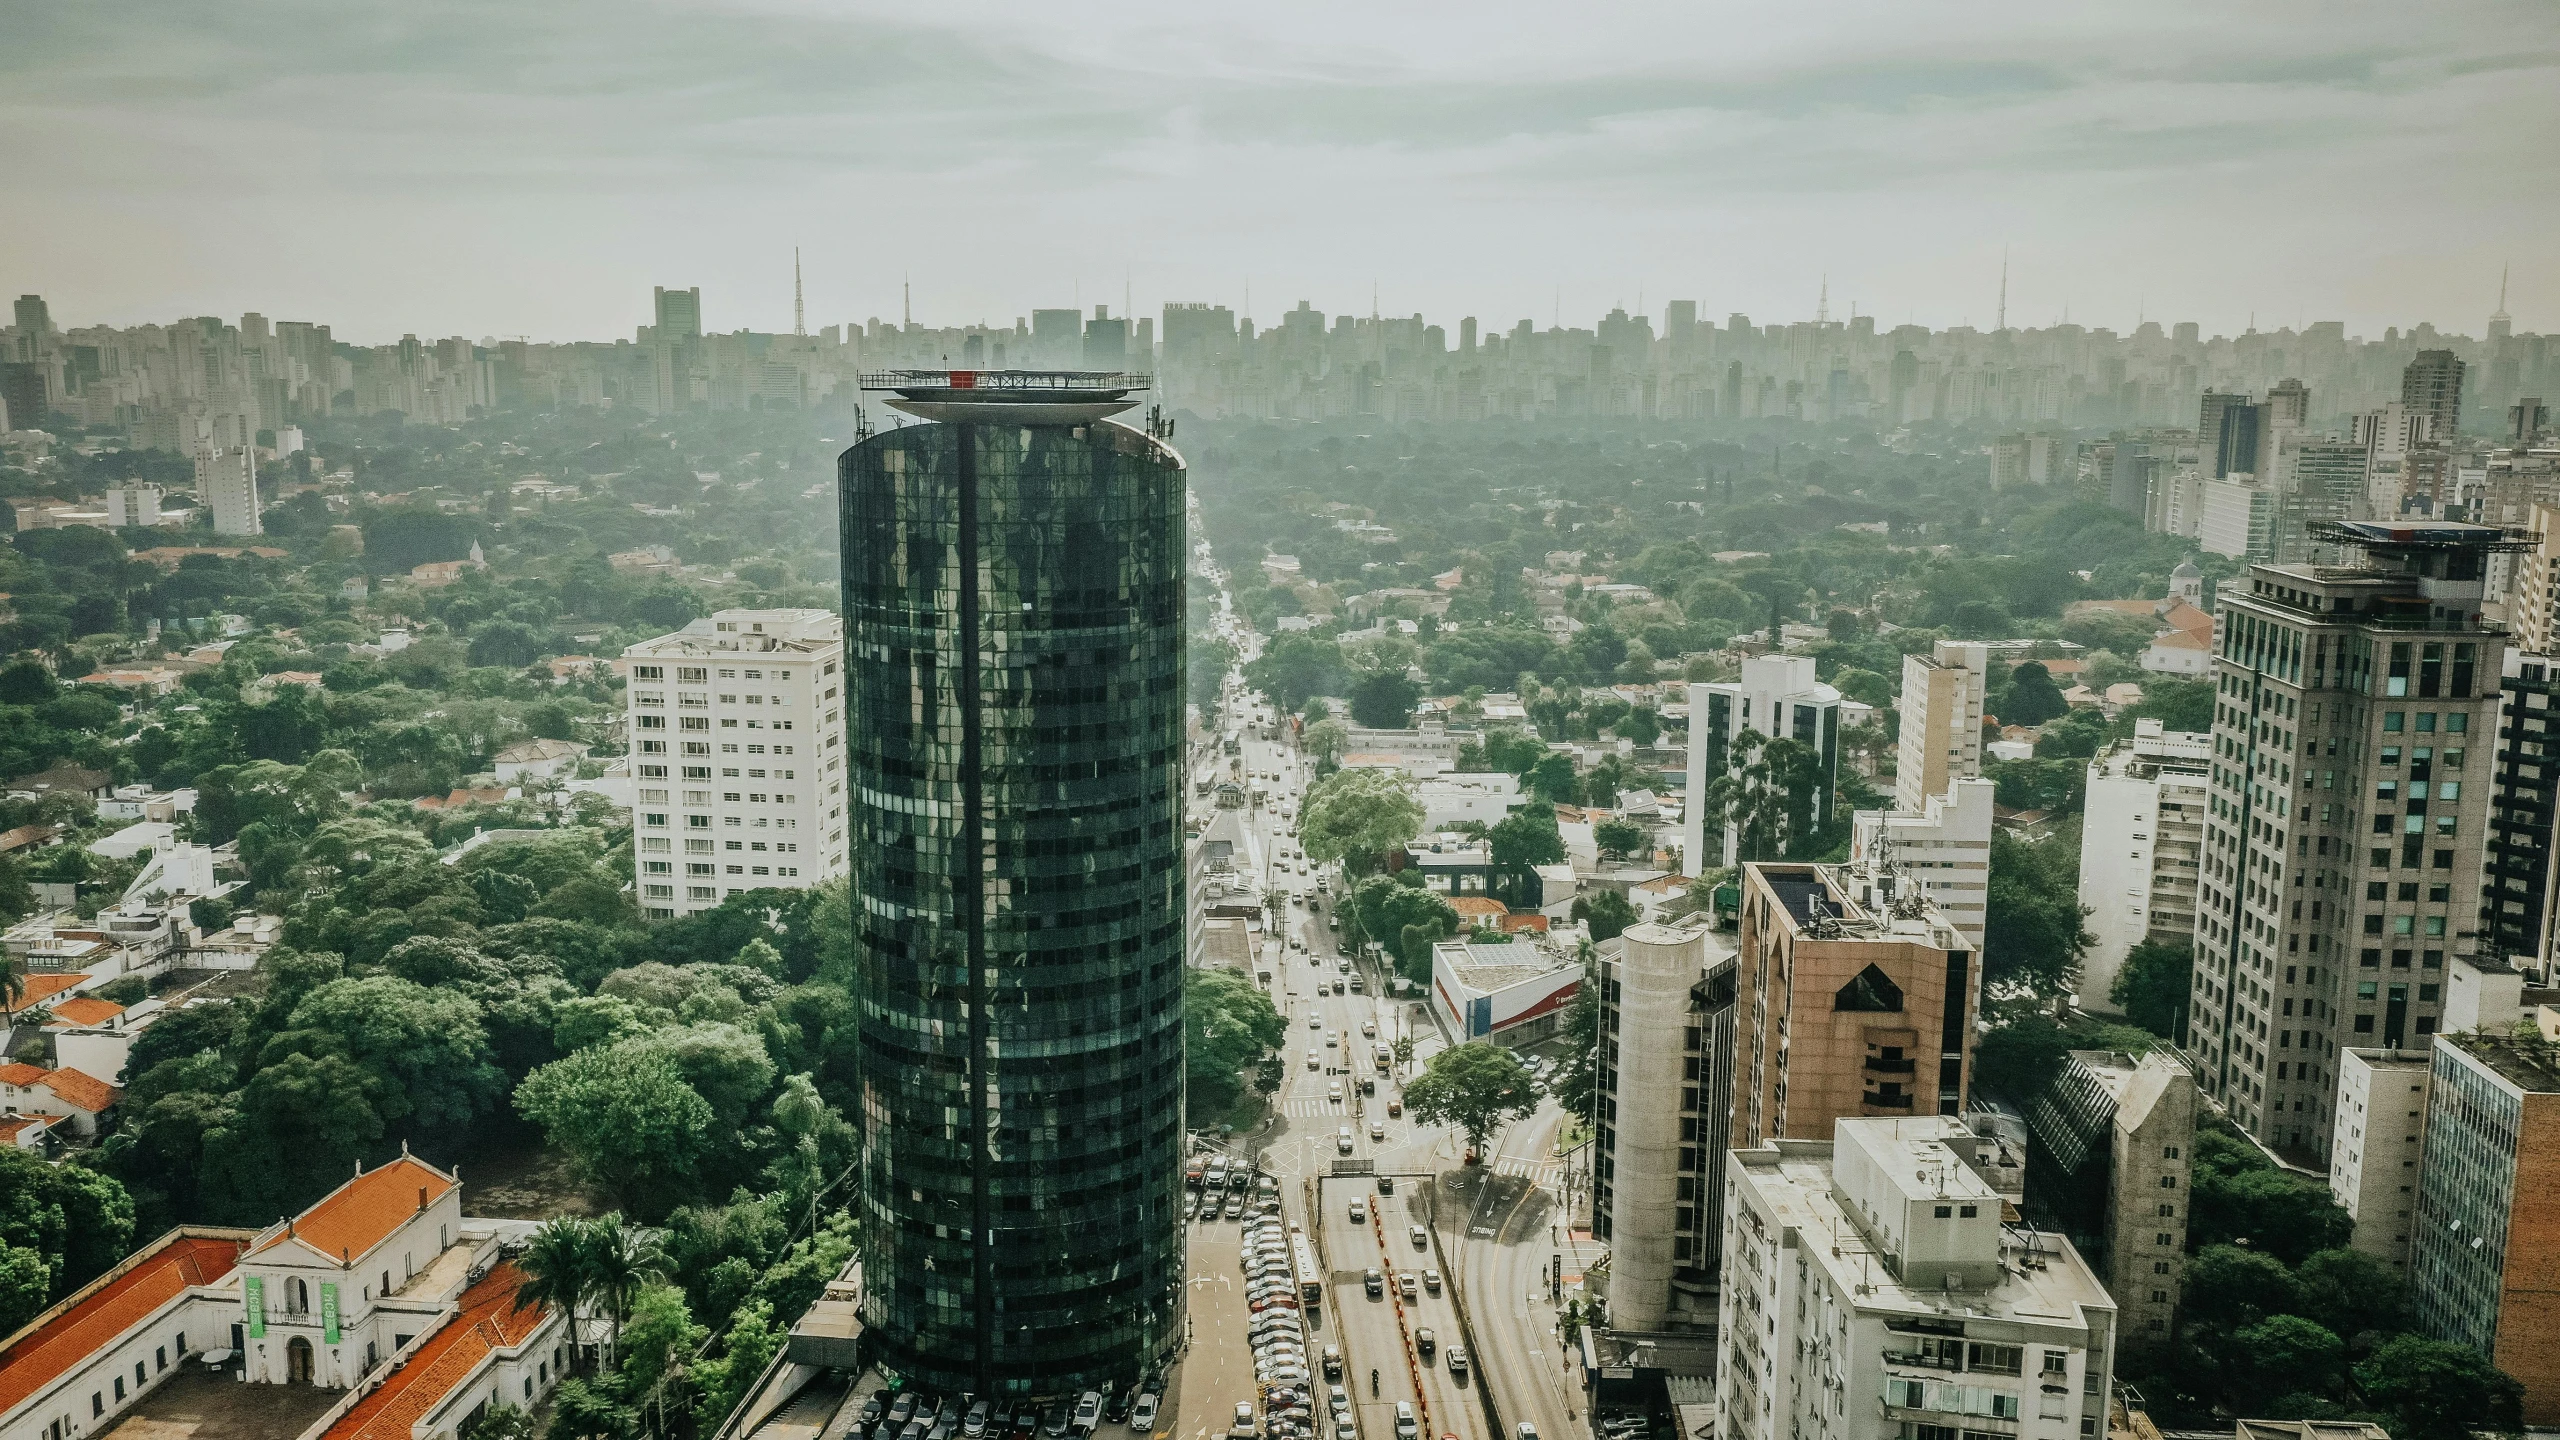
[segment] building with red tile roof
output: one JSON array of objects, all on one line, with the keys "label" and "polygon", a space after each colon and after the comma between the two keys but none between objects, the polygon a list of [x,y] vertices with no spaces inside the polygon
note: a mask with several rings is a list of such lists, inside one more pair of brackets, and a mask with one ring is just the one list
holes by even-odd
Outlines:
[{"label": "building with red tile roof", "polygon": [[38,972],[22,975],[23,991],[15,1006],[22,1009],[47,1003],[54,996],[77,989],[90,981],[91,977],[84,973],[72,972],[53,973]]},{"label": "building with red tile roof", "polygon": [[26,1111],[66,1120],[71,1131],[84,1137],[96,1134],[100,1119],[121,1100],[121,1089],[77,1069],[48,1069],[20,1062],[0,1063],[0,1111],[11,1113]]},{"label": "building with red tile roof", "polygon": [[302,1247],[335,1264],[361,1261],[417,1215],[460,1187],[456,1178],[405,1153],[397,1159],[356,1176],[284,1226],[262,1233],[254,1252],[262,1255],[293,1244]]},{"label": "building with red tile roof", "polygon": [[[403,1440],[414,1433],[449,1436],[474,1413],[500,1399],[529,1408],[558,1383],[567,1354],[566,1320],[547,1306],[516,1307],[522,1273],[501,1258],[498,1226],[462,1220],[457,1178],[405,1153],[383,1166],[357,1175],[305,1211],[262,1232],[187,1229],[173,1232],[0,1343],[0,1437],[17,1440],[99,1434],[114,1429],[166,1375],[184,1373],[194,1352],[235,1349],[242,1381],[343,1392],[307,1432],[349,1440]],[[59,1074],[15,1065],[0,1070]]]},{"label": "building with red tile roof", "polygon": [[443,1433],[442,1414],[464,1414],[497,1398],[523,1406],[530,1397],[519,1383],[511,1387],[500,1370],[527,1370],[547,1378],[536,1383],[543,1390],[558,1376],[553,1340],[553,1312],[544,1305],[518,1309],[514,1294],[526,1277],[512,1262],[501,1262],[462,1294],[455,1316],[414,1346],[405,1362],[324,1431],[320,1440],[407,1440],[421,1423],[437,1417],[427,1433]]},{"label": "building with red tile roof", "polygon": [[125,1013],[126,1006],[89,996],[76,996],[53,1003],[49,1008],[56,1024],[80,1026],[104,1024]]},{"label": "building with red tile roof", "polygon": [[23,1115],[0,1116],[0,1146],[19,1149],[38,1149],[50,1130],[51,1117]]},{"label": "building with red tile roof", "polygon": [[201,1313],[236,1265],[249,1232],[186,1228],[172,1231],[42,1314],[0,1344],[0,1434],[63,1420],[63,1435],[89,1432],[99,1416],[123,1405],[133,1364],[144,1363],[144,1388],[169,1372],[172,1366],[140,1358],[156,1353],[164,1362],[172,1348],[180,1366],[190,1349],[215,1348],[227,1341],[211,1316]]}]

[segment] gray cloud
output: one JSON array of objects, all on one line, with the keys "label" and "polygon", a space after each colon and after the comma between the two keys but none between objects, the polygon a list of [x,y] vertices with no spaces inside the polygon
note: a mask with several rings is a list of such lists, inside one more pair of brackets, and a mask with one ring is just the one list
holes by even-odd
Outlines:
[{"label": "gray cloud", "polygon": [[1830,4],[1782,13],[1735,3],[1604,7],[1303,5],[1231,13],[1161,0],[1093,7],[570,0],[420,6],[256,0],[209,6],[154,2],[0,10],[0,131],[36,140],[0,151],[15,221],[0,237],[0,282],[51,294],[60,315],[128,320],[244,308],[336,320],[346,332],[617,334],[637,318],[649,281],[703,283],[717,324],[781,324],[791,244],[811,248],[813,303],[831,315],[893,310],[901,276],[917,278],[928,318],[1007,318],[1087,289],[1092,300],[1239,299],[1250,275],[1266,313],[1303,294],[1341,310],[1379,279],[1402,310],[1550,313],[1559,285],[1573,314],[1646,292],[1778,316],[1802,309],[1820,273],[1889,314],[1953,323],[2006,243],[2028,299],[2123,324],[2143,299],[2229,329],[2248,308],[2307,309],[2369,329],[2423,318],[2474,326],[2502,255],[2524,261],[2510,304],[2521,324],[2560,328],[2560,278],[2543,262],[2560,196],[2559,10],[2535,3],[2446,3],[2425,17],[2307,5]]}]

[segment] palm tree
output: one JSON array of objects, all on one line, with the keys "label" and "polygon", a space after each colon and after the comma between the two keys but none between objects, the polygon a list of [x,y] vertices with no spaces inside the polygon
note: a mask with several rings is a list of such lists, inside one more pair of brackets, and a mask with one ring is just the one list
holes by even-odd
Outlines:
[{"label": "palm tree", "polygon": [[579,1217],[562,1217],[546,1222],[532,1236],[525,1251],[515,1262],[524,1275],[515,1292],[514,1305],[519,1310],[546,1304],[557,1308],[568,1318],[573,1354],[582,1353],[578,1329],[578,1311],[596,1296],[596,1270],[592,1258],[595,1248],[591,1222]]},{"label": "palm tree", "polygon": [[12,959],[0,958],[0,1046],[4,1046],[8,1037],[7,1033],[14,1025],[16,1008],[23,1002],[27,986],[26,975]]},{"label": "palm tree", "polygon": [[640,1287],[666,1278],[667,1257],[653,1234],[629,1222],[618,1210],[587,1223],[587,1260],[593,1295],[611,1317],[610,1349],[618,1348],[619,1334]]}]

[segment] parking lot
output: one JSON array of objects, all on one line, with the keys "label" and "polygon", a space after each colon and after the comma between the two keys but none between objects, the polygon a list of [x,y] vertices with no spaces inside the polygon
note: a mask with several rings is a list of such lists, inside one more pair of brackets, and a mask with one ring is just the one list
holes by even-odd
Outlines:
[{"label": "parking lot", "polygon": [[[1464,1343],[1438,1236],[1428,1229],[1414,1183],[1398,1183],[1395,1194],[1381,1196],[1372,1177],[1329,1177],[1318,1182],[1318,1202],[1323,1208],[1331,1297],[1357,1401],[1362,1440],[1393,1440],[1392,1411],[1396,1401],[1414,1402],[1422,1435],[1491,1440],[1485,1413],[1474,1388],[1482,1375],[1471,1365],[1464,1380],[1452,1376],[1449,1350]],[[1374,1267],[1380,1274],[1382,1294],[1374,1299],[1365,1292],[1365,1273]],[[1373,1368],[1379,1373],[1378,1395],[1370,1397],[1368,1375]],[[1423,1246],[1411,1243],[1415,1226],[1425,1226]],[[1365,1219],[1352,1221],[1351,1205],[1358,1200]],[[1433,1343],[1426,1359],[1421,1340],[1427,1331]],[[1413,1281],[1411,1299],[1403,1294],[1406,1279]]]}]

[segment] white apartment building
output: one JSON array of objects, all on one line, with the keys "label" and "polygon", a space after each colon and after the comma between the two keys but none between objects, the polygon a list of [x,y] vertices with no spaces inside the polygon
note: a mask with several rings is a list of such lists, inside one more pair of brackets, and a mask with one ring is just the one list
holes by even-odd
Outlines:
[{"label": "white apartment building", "polygon": [[2116,1307],[2093,1272],[2063,1235],[2002,1224],[2002,1196],[1982,1171],[1993,1147],[1952,1116],[1840,1119],[1831,1141],[1786,1140],[1730,1153],[1719,1328],[1729,1348],[1717,1375],[1718,1434],[1726,1440],[1900,1440],[1974,1432],[2030,1440],[2077,1440],[2104,1435],[2116,1334]]},{"label": "white apartment building", "polygon": [[2085,927],[2096,938],[2084,955],[2078,1001],[2084,1009],[2117,1013],[2107,993],[2131,949],[2147,940],[2184,944],[2193,939],[2211,764],[2211,736],[2202,733],[2166,731],[2159,719],[2137,719],[2133,738],[2108,744],[2090,761],[2087,776],[2078,900],[2089,912]]},{"label": "white apartment building", "polygon": [[841,619],[831,610],[726,610],[625,650],[627,720],[636,788],[635,860],[641,907],[652,919],[670,919],[715,906],[729,896],[759,888],[803,889],[848,870],[842,716],[845,684]]},{"label": "white apartment building", "polygon": [[107,525],[116,528],[156,526],[160,523],[162,492],[159,486],[136,483],[110,487],[105,492]]},{"label": "white apartment building", "polygon": [[195,474],[199,500],[208,510],[215,533],[227,536],[254,536],[262,534],[261,510],[256,484],[254,446],[245,445],[213,447],[196,453]]},{"label": "white apartment building", "polygon": [[1995,818],[1995,784],[1979,777],[1955,780],[1942,794],[1929,797],[1916,813],[1861,810],[1854,816],[1850,858],[1851,865],[1891,865],[1917,885],[1979,953],[1984,941],[1991,842]]},{"label": "white apartment building", "polygon": [[1412,794],[1424,806],[1423,833],[1435,833],[1472,820],[1492,827],[1527,802],[1521,792],[1518,777],[1504,773],[1452,772],[1419,781]]},{"label": "white apartment building", "polygon": [[2338,1053],[2338,1097],[2328,1182],[2333,1198],[2354,1220],[2349,1247],[2381,1259],[2405,1277],[2407,1271],[2431,1062],[2427,1052],[2345,1047]]},{"label": "white apartment building", "polygon": [[1687,756],[1687,784],[1682,837],[1684,873],[1695,877],[1705,869],[1733,863],[1738,841],[1731,827],[1712,839],[1704,834],[1704,798],[1710,781],[1740,767],[1745,757],[1736,743],[1746,730],[1770,739],[1789,739],[1810,746],[1819,758],[1821,779],[1815,788],[1813,824],[1817,829],[1830,824],[1837,781],[1842,699],[1837,689],[1817,679],[1815,659],[1806,656],[1772,655],[1744,659],[1738,681],[1690,685],[1691,739]]}]

